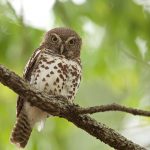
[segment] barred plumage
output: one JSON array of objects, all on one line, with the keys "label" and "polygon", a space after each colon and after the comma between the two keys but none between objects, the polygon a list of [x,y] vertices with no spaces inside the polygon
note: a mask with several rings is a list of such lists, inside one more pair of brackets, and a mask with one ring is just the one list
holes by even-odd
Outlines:
[{"label": "barred plumage", "polygon": [[29,122],[29,120],[25,111],[23,109],[20,113],[19,117],[17,119],[16,123],[12,132],[12,134],[11,139],[10,139],[12,143],[14,143],[19,147],[20,147],[24,148],[27,143],[29,138],[32,131],[32,128]]}]

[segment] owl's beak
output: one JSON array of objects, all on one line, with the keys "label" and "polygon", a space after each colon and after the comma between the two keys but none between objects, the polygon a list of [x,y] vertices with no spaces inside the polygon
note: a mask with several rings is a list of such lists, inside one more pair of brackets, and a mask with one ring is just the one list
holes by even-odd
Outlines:
[{"label": "owl's beak", "polygon": [[62,54],[64,50],[64,45],[62,44],[60,48],[60,53]]}]

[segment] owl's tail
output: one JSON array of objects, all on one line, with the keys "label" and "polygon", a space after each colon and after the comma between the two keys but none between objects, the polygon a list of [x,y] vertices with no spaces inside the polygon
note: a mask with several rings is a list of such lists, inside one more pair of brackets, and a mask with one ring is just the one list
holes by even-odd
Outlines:
[{"label": "owl's tail", "polygon": [[17,144],[15,145],[21,148],[24,148],[26,145],[29,139],[30,135],[32,131],[32,128],[30,124],[27,116],[25,112],[26,111],[21,111],[18,118],[17,119],[15,126],[14,126],[10,140],[13,144]]}]

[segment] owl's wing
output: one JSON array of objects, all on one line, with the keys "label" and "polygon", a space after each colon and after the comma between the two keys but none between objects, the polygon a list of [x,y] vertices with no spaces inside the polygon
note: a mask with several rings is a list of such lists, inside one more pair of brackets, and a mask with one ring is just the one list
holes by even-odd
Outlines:
[{"label": "owl's wing", "polygon": [[[33,52],[35,53],[33,53],[25,67],[23,75],[23,77],[26,81],[30,81],[31,75],[32,72],[34,68],[40,54],[41,50],[39,49],[38,49]],[[19,95],[17,102],[17,117],[18,117],[21,110],[24,102],[23,97],[22,99]]]}]

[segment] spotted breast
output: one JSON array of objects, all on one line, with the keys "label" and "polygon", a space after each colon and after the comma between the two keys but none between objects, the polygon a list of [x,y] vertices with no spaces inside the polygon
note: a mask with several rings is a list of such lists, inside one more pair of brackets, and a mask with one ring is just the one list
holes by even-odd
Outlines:
[{"label": "spotted breast", "polygon": [[[77,92],[80,83],[81,77],[81,66],[79,62],[81,60],[71,60],[67,59],[61,55],[59,55],[47,54],[47,53],[46,49],[44,52],[39,55],[38,61],[32,73],[31,77],[30,82],[33,86],[39,90],[44,91],[49,94],[60,95],[62,95],[68,98],[68,100],[73,101]],[[47,113],[42,111],[36,107],[34,107],[30,106],[28,102],[25,103],[26,108],[26,112],[28,112],[28,116],[30,116],[30,121],[33,125],[36,122],[43,121],[47,117]],[[42,123],[39,128],[39,130],[43,127]]]}]

